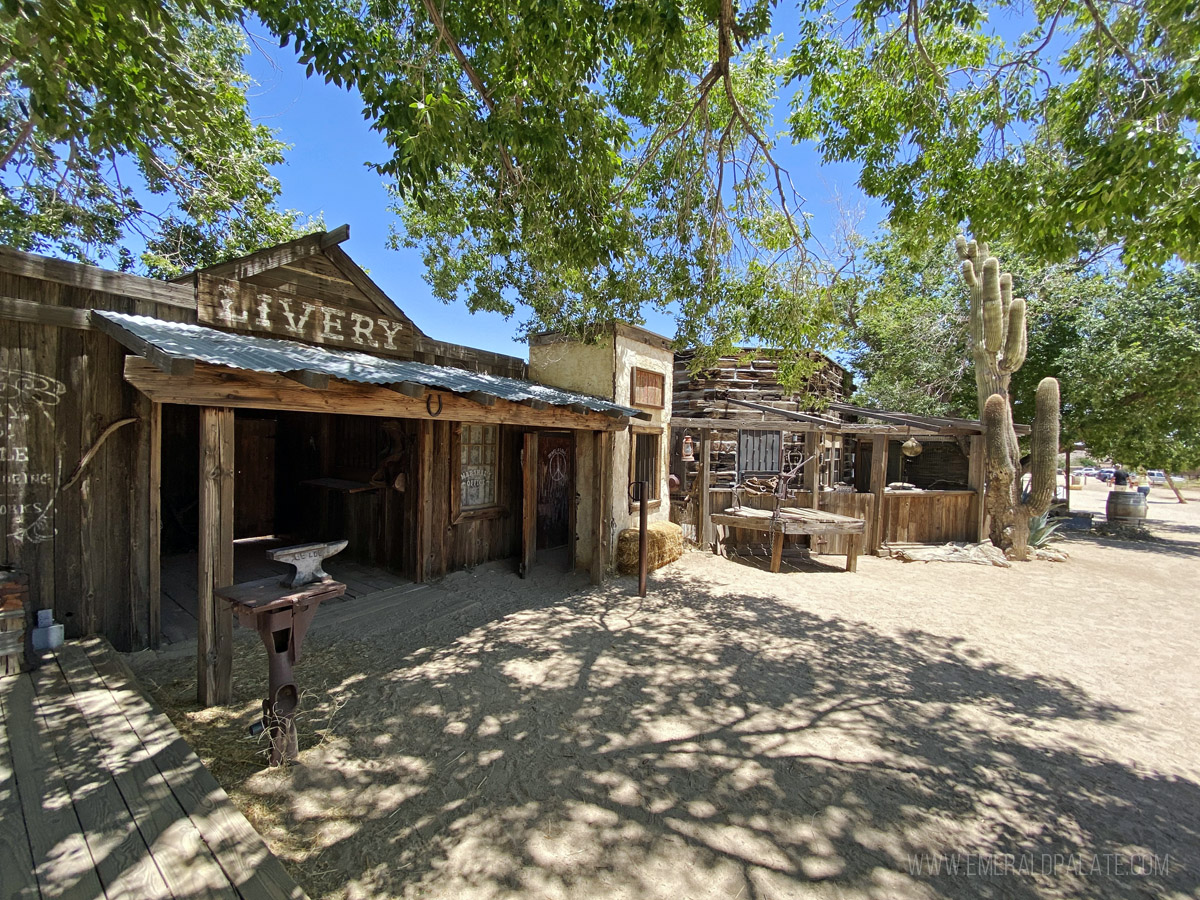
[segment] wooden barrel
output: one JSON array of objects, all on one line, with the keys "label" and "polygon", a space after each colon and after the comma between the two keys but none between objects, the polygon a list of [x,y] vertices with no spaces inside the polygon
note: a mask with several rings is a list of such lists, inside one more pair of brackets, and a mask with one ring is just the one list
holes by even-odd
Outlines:
[{"label": "wooden barrel", "polygon": [[1146,495],[1133,491],[1110,491],[1107,499],[1106,508],[1107,520],[1112,523],[1130,525],[1143,525],[1147,514]]}]

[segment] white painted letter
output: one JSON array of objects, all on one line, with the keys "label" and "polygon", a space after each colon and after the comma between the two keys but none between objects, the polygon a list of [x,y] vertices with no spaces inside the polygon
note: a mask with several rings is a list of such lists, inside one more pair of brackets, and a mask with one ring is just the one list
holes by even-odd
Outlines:
[{"label": "white painted letter", "polygon": [[374,321],[369,317],[356,312],[351,312],[352,320],[353,335],[352,339],[357,343],[366,345],[372,347],[378,347],[378,341],[372,339],[371,334],[373,329]]},{"label": "white painted letter", "polygon": [[217,316],[231,326],[247,322],[249,318],[249,313],[245,311],[236,314],[233,308],[236,301],[239,297],[239,293],[236,287],[222,283],[219,287],[219,300],[221,311]]},{"label": "white painted letter", "polygon": [[311,314],[317,307],[303,301],[304,312],[302,316],[297,320],[291,310],[291,306],[289,301],[283,299],[279,299],[278,303],[282,306],[284,314],[287,319],[286,329],[294,334],[302,334],[304,327],[308,320]]},{"label": "white painted letter", "polygon": [[334,320],[333,316],[342,317],[345,315],[344,311],[328,307],[323,307],[321,311],[323,315],[323,329],[321,335],[322,338],[335,338],[339,340],[344,339],[341,329],[343,323]]},{"label": "white painted letter", "polygon": [[258,294],[259,304],[257,308],[258,316],[256,322],[258,326],[265,329],[269,329],[271,325],[269,314],[271,299],[270,295],[264,294]]},{"label": "white painted letter", "polygon": [[384,346],[388,349],[397,349],[393,341],[394,337],[403,329],[403,323],[399,322],[394,322],[384,318],[379,318],[378,321],[385,336],[385,341]]}]

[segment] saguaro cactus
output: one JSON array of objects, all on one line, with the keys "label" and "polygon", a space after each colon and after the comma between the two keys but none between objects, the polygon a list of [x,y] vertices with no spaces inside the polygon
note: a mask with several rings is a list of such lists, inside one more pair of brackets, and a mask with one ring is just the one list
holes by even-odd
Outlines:
[{"label": "saguaro cactus", "polygon": [[1027,347],[1025,300],[1012,297],[1012,275],[1000,272],[999,260],[990,254],[987,246],[958,236],[956,244],[964,278],[970,290],[970,337],[986,453],[985,507],[990,517],[989,535],[991,542],[1014,558],[1023,559],[1028,555],[1029,518],[1045,514],[1053,498],[1059,435],[1059,385],[1055,378],[1043,378],[1036,391],[1035,418],[1032,428],[1029,490],[1023,494],[1021,456],[1012,416],[1009,394],[1011,375],[1024,363]]}]

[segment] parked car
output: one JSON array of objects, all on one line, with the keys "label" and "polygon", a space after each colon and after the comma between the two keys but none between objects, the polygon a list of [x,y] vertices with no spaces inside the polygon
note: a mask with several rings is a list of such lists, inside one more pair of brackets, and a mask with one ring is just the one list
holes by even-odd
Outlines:
[{"label": "parked car", "polygon": [[1099,469],[1095,477],[1102,482],[1107,483],[1111,480],[1115,470],[1111,468],[1102,468],[1104,469]]},{"label": "parked car", "polygon": [[1088,476],[1092,477],[1096,477],[1100,470],[1093,466],[1090,466],[1082,468],[1081,473]]},{"label": "parked car", "polygon": [[1151,485],[1164,485],[1166,482],[1166,477],[1163,470],[1149,470],[1147,473],[1147,482]]}]

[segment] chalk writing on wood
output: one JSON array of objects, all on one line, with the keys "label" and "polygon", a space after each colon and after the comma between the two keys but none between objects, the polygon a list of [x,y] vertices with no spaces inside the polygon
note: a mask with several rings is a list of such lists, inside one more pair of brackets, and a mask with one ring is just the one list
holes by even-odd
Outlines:
[{"label": "chalk writing on wood", "polygon": [[52,540],[54,536],[52,513],[56,491],[55,476],[50,472],[37,470],[35,461],[47,455],[38,456],[36,447],[30,447],[29,418],[38,413],[52,424],[54,410],[67,389],[64,383],[39,373],[10,369],[0,369],[0,496],[0,515],[7,523],[7,536],[16,542],[41,543]]}]

